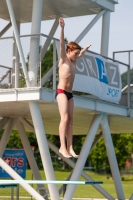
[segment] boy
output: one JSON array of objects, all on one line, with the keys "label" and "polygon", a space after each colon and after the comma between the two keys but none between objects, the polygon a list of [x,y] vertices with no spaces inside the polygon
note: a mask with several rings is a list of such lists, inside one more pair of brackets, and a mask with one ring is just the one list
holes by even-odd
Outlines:
[{"label": "boy", "polygon": [[[61,118],[59,129],[60,141],[61,145],[59,151],[64,157],[69,158],[72,156],[76,158],[79,156],[75,154],[75,153],[73,149],[72,142],[72,132],[73,116],[73,112],[74,104],[72,90],[75,75],[76,63],[76,59],[77,59],[83,55],[87,49],[91,46],[90,44],[82,50],[81,48],[77,43],[73,42],[67,43],[67,47],[65,52],[64,33],[64,28],[65,24],[63,18],[59,18],[59,23],[61,28],[60,37],[60,52],[59,71],[59,81],[58,88],[56,92],[56,96],[58,104],[59,111]],[[65,136],[67,140],[67,149],[66,147],[65,140]]]}]

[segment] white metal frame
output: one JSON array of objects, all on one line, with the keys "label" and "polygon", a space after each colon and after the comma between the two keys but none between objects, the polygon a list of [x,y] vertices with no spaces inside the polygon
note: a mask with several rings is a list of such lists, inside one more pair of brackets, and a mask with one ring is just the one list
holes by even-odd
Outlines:
[{"label": "white metal frame", "polygon": [[[30,101],[29,104],[31,114],[33,122],[33,127],[26,119],[19,118],[17,125],[18,130],[22,141],[33,172],[35,177],[41,179],[37,165],[31,150],[30,145],[25,132],[23,124],[29,127],[36,135],[39,147],[43,165],[45,174],[46,174],[46,179],[54,181],[55,177],[51,159],[48,146],[62,158],[67,163],[74,168],[73,172],[71,176],[71,180],[77,181],[81,174],[87,181],[93,181],[90,177],[82,171],[86,160],[89,153],[92,147],[96,144],[93,143],[94,137],[96,134],[100,123],[101,125],[102,131],[104,138],[110,164],[112,173],[114,180],[118,199],[125,200],[124,194],[120,178],[120,176],[116,159],[113,146],[106,114],[101,111],[99,106],[99,114],[95,115],[83,146],[78,159],[76,165],[70,160],[65,158],[58,152],[58,148],[48,141],[47,142],[45,131],[43,124],[41,113],[39,107],[38,102],[34,101]],[[10,16],[16,42],[26,81],[27,87],[37,86],[36,80],[37,72],[37,66],[39,55],[39,37],[32,37],[31,40],[30,52],[29,69],[29,75],[28,73],[21,44],[19,36],[19,33],[12,6],[11,0],[6,0]],[[102,29],[101,50],[101,54],[107,56],[108,52],[109,35],[110,15],[110,11],[105,9],[99,13],[86,28],[78,37],[75,41],[80,42],[87,33],[103,14]],[[32,26],[31,34],[35,34],[40,33],[41,20],[42,10],[42,6],[43,0],[33,0]],[[1,156],[6,146],[7,142],[16,120],[17,119],[13,118],[9,119],[0,143],[0,152]],[[14,179],[19,180],[24,180],[13,170],[0,158],[0,166],[11,175]],[[51,69],[45,77],[45,82],[54,72],[54,91],[56,88],[56,53],[54,49],[54,58],[53,56],[54,65],[53,69]],[[60,200],[59,193],[56,185],[48,185],[49,190],[50,194],[52,200]],[[34,197],[39,200],[43,199],[42,196],[31,187],[27,184],[24,184],[23,187]],[[76,186],[71,184],[71,188],[69,185],[64,196],[64,200],[72,199]],[[107,198],[111,200],[115,199],[98,185],[94,185],[95,188]],[[48,38],[42,49],[42,56],[44,56],[47,49],[52,39]],[[58,26],[58,17],[49,33],[53,36]],[[3,30],[0,34],[2,34],[10,27],[10,23]],[[100,1],[98,0],[97,3],[102,4],[106,1],[104,0]],[[17,86],[17,80],[16,82],[16,88]],[[111,107],[107,106],[109,109]],[[78,101],[75,103],[78,104]],[[109,1],[108,4],[109,7]]]},{"label": "white metal frame", "polygon": [[10,21],[6,26],[5,28],[2,28],[4,29],[0,32],[0,36],[1,38],[4,34],[5,33],[6,33],[8,29],[9,31],[9,29],[12,25]]},{"label": "white metal frame", "polygon": [[107,152],[110,165],[115,185],[118,198],[119,199],[123,199],[123,200],[125,199],[124,194],[124,192],[122,186],[120,175],[117,162],[115,154],[113,145],[110,131],[107,118],[106,114],[104,114],[101,121],[101,127],[103,134],[105,142],[105,144]]},{"label": "white metal frame", "polygon": [[[31,37],[30,48],[29,65],[29,72],[30,86],[33,87],[37,86],[37,76],[39,61],[39,47],[40,37],[38,36],[33,36]],[[43,0],[37,0],[39,1],[33,0],[33,7],[32,16],[32,20],[31,35],[40,33],[41,26],[42,10]]]},{"label": "white metal frame", "polygon": [[[42,180],[37,164],[33,154],[33,151],[32,150],[28,139],[24,128],[24,126],[18,119],[17,124],[17,129],[19,134],[24,148],[27,156],[27,158],[29,162],[30,167],[32,171],[33,175],[36,181],[37,180]],[[39,190],[41,195],[44,196],[45,196],[47,195],[45,189],[43,185],[42,184],[38,184],[38,190]],[[46,200],[46,198],[48,199],[46,196],[45,198]],[[42,189],[43,187],[44,189]]]},{"label": "white metal frame", "polygon": [[[53,151],[63,160],[70,166],[74,169],[75,169],[75,165],[77,165],[70,159],[68,159],[62,156],[63,155],[59,153],[59,149],[52,143],[48,140],[48,144],[49,148]],[[94,185],[92,186],[96,189],[106,198],[110,200],[114,200],[114,198],[99,185]],[[26,126],[26,127],[34,133],[35,133],[35,131],[33,125],[25,119],[21,118],[18,119]],[[87,174],[83,171],[81,172],[81,176],[87,180],[88,181],[93,181],[91,182],[95,181]],[[94,145],[94,143],[92,143],[91,150]],[[98,136],[101,137],[101,134]]]},{"label": "white metal frame", "polygon": [[[16,173],[8,164],[4,162],[2,158],[0,158],[0,165],[12,178],[16,180],[20,180],[24,181],[25,180],[21,178],[21,176]],[[26,183],[21,183],[23,184],[19,184],[30,194],[32,195],[30,196],[32,196],[37,200],[44,200],[44,198],[34,189],[28,184]]]},{"label": "white metal frame", "polygon": [[19,36],[19,34],[16,21],[15,18],[14,12],[13,11],[12,4],[10,0],[6,0],[8,9],[9,10],[9,14],[11,19],[13,29],[16,41],[19,53],[22,64],[23,69],[26,81],[27,87],[28,87],[30,86],[28,73],[27,70],[25,61],[23,52]]},{"label": "white metal frame", "polygon": [[[16,44],[16,40],[14,36],[13,41],[13,52],[12,67],[12,87],[15,88],[19,88],[19,75],[20,65],[19,54],[18,49]],[[16,24],[18,29],[18,33],[20,34],[20,24],[18,21]]]},{"label": "white metal frame", "polygon": [[106,11],[107,10],[102,10],[102,11],[95,16],[95,17],[89,24],[82,32],[77,38],[75,41],[75,42],[79,43],[85,36],[89,31],[95,24]]}]

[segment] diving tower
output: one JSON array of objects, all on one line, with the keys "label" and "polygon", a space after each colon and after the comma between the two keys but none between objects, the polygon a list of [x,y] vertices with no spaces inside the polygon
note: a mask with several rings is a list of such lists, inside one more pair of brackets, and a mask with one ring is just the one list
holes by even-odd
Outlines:
[{"label": "diving tower", "polygon": [[[110,12],[114,12],[115,8],[116,0],[79,0],[75,1],[43,0],[0,0],[0,18],[10,21],[7,25],[0,33],[0,41],[8,41],[8,46],[10,43],[12,51],[9,56],[9,66],[0,63],[0,67],[8,70],[9,82],[9,89],[0,88],[0,114],[2,117],[0,120],[0,130],[5,129],[0,142],[0,155],[2,156],[3,152],[6,147],[8,140],[13,129],[18,130],[23,145],[35,179],[42,180],[26,134],[26,130],[35,133],[40,151],[45,175],[47,180],[55,180],[55,176],[49,151],[51,149],[73,168],[74,168],[70,180],[77,181],[81,175],[88,181],[93,181],[91,177],[86,174],[83,169],[86,159],[92,147],[95,135],[97,134],[97,141],[102,135],[104,138],[110,165],[118,199],[125,200],[124,192],[123,190],[116,158],[111,137],[112,133],[133,133],[133,94],[128,89],[123,99],[123,94],[119,103],[116,103],[101,99],[93,95],[81,96],[74,95],[74,118],[73,135],[86,135],[86,139],[78,159],[76,163],[69,159],[63,157],[56,146],[46,139],[46,134],[58,135],[58,127],[60,118],[56,101],[54,97],[56,88],[56,70],[57,66],[56,55],[56,44],[57,40],[54,35],[58,27],[58,20],[60,16],[65,18],[88,15],[94,15],[94,18],[75,40],[78,44],[101,17],[102,17],[101,51],[100,54],[106,59],[112,62],[117,62],[108,57],[109,30],[110,18]],[[49,71],[41,78],[41,72],[39,75],[40,64],[51,42],[53,42],[54,47],[53,54],[53,65]],[[55,21],[48,36],[40,33],[41,21],[55,19]],[[31,35],[20,36],[20,23],[32,22]],[[59,192],[56,185],[48,185],[49,193],[52,200],[60,200]],[[72,200],[76,185],[70,185],[67,189],[63,199],[66,200]],[[97,184],[93,186],[106,198],[110,200],[114,200],[114,197]],[[4,168],[2,161],[0,157],[0,166],[11,175],[12,179],[19,179],[15,171],[10,171],[10,167]],[[27,52],[29,53],[28,70],[27,69],[27,63],[23,41],[26,38],[30,38],[26,43],[29,47]],[[43,195],[48,200],[44,186],[38,194],[34,193],[37,200],[41,200]],[[53,89],[46,88],[42,87],[53,74]],[[2,36],[12,25],[14,36],[3,38]],[[25,84],[23,88],[20,87],[20,67],[23,71]],[[121,63],[127,67],[127,71],[131,70],[129,64]],[[33,195],[33,189],[27,187],[28,192]],[[128,80],[127,88],[130,88],[130,83]],[[41,46],[40,50],[40,41],[43,41]],[[38,73],[40,78],[38,79]]]}]

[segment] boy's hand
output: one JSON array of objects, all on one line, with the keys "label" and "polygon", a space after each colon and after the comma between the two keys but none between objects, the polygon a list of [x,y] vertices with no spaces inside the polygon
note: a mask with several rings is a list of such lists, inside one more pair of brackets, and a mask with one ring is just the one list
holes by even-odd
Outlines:
[{"label": "boy's hand", "polygon": [[64,29],[65,23],[62,17],[59,18],[59,23],[62,29],[63,27]]},{"label": "boy's hand", "polygon": [[88,47],[86,48],[88,48],[92,45],[90,44],[86,46]]}]

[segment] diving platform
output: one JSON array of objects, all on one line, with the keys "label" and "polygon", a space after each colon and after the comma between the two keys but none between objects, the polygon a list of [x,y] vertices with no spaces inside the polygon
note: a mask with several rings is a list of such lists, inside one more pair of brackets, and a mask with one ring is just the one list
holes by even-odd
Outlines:
[{"label": "diving platform", "polygon": [[[117,0],[82,0],[72,1],[48,0],[44,0],[46,1],[42,1],[42,21],[45,20],[57,19],[57,16],[62,16],[63,18],[67,18],[71,17],[80,16],[90,15],[97,14],[104,9],[107,9],[114,13],[115,8],[115,4],[119,4]],[[18,0],[12,0],[12,5],[16,19],[21,23],[31,22],[32,20],[32,15],[33,1],[31,0],[22,0],[16,1]],[[6,2],[5,0],[1,0],[0,3],[0,18],[4,19],[5,20],[10,21],[10,17]]]},{"label": "diving platform", "polygon": [[[58,127],[60,121],[60,117],[57,104],[55,97],[55,91],[47,88],[20,88],[16,89],[0,89],[0,110],[1,116],[17,118],[19,117],[27,119],[28,121],[32,123],[31,113],[29,107],[29,101],[34,101],[38,102],[41,112],[42,117],[44,124],[46,134],[59,135]],[[133,107],[129,108],[126,106],[105,101],[99,99],[90,95],[90,97],[86,97],[74,95],[74,114],[73,135],[85,135],[88,133],[88,129],[94,116],[101,113],[106,113],[109,121],[110,130],[111,134],[122,133],[132,133],[133,129]],[[101,132],[100,128],[97,133]],[[132,102],[133,100],[133,92],[132,94]],[[27,132],[31,130],[26,129]]]},{"label": "diving platform", "polygon": [[[0,166],[15,180],[24,180],[2,160],[2,155],[5,149],[12,130],[17,130],[20,136],[29,163],[35,180],[42,180],[40,173],[25,131],[29,131],[36,135],[44,171],[47,181],[54,181],[56,180],[50,154],[49,149],[53,150],[64,161],[73,168],[72,174],[66,180],[74,181],[78,181],[81,175],[86,181],[95,182],[92,178],[83,171],[86,160],[91,150],[103,135],[111,170],[118,199],[125,200],[125,197],[112,140],[111,134],[126,133],[133,133],[133,95],[130,83],[130,65],[110,58],[108,58],[109,32],[110,20],[110,13],[114,11],[118,1],[116,0],[75,0],[71,1],[57,0],[0,0],[0,18],[9,22],[0,33],[0,51],[0,67],[1,71],[0,78],[0,130],[4,130],[3,134],[0,141]],[[78,44],[102,16],[101,48],[100,53],[88,52],[82,60],[78,61],[76,68],[76,76],[74,86],[74,91],[88,93],[83,95],[74,95],[74,112],[73,135],[85,135],[86,137],[79,156],[76,163],[60,154],[58,148],[46,138],[46,134],[59,135],[58,127],[60,120],[55,94],[58,80],[57,71],[59,56],[58,46],[59,42],[54,36],[58,26],[58,21],[60,16],[65,18],[85,16],[86,15],[94,15],[93,19],[75,40]],[[28,185],[24,188],[37,200],[43,199],[48,200],[49,198],[47,194],[46,189],[43,185],[38,185],[38,192],[33,188]],[[46,73],[42,74],[41,64],[51,44],[53,45],[53,61],[50,69]],[[41,21],[55,19],[48,36],[40,33],[41,25]],[[119,63],[125,66],[128,77],[126,88],[122,92],[121,81],[121,77],[119,69]],[[55,184],[51,185],[49,183],[48,189],[51,200],[60,200],[60,192]],[[20,28],[20,23],[32,22],[31,31],[31,35],[21,35]],[[67,189],[62,200],[71,200],[77,185],[68,185]],[[99,185],[95,184],[92,186],[101,193],[106,198],[110,200],[115,198]],[[13,36],[9,37],[1,37],[12,25],[13,31]],[[89,92],[82,91],[77,88],[79,81],[81,86],[85,86]],[[49,88],[43,86],[49,81]],[[90,81],[94,81],[93,84],[86,84]],[[94,140],[96,135],[96,142]]]}]

